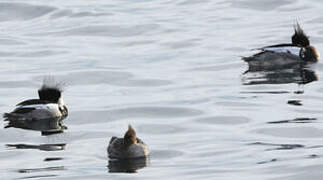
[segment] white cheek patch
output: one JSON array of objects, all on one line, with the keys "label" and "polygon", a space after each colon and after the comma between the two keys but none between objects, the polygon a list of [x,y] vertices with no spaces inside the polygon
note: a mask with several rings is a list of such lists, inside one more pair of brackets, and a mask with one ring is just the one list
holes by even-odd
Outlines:
[{"label": "white cheek patch", "polygon": [[58,103],[60,106],[63,105],[65,105],[63,99],[64,98],[59,98]]}]

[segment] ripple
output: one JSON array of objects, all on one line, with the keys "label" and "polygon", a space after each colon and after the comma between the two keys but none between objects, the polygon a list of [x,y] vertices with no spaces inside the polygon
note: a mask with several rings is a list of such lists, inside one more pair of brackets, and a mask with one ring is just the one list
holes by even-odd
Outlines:
[{"label": "ripple", "polygon": [[239,63],[231,63],[227,64],[222,64],[214,66],[206,66],[198,67],[190,69],[188,70],[192,71],[190,70],[197,71],[226,71],[230,69],[235,69],[241,66],[241,64]]},{"label": "ripple", "polygon": [[305,148],[305,146],[300,144],[279,144],[269,143],[255,142],[257,143],[252,143],[248,145],[258,145],[267,146],[274,147],[276,148],[272,148],[266,149],[267,151],[276,150],[290,150],[300,148]]},{"label": "ripple", "polygon": [[[152,118],[175,118],[195,116],[202,114],[204,112],[197,110],[188,108],[172,107],[130,107],[128,108],[116,109],[112,110],[92,111],[75,111],[70,113],[69,119],[69,124],[83,124],[102,123],[109,122],[122,119],[133,118],[143,118],[147,119]],[[92,119],[95,118],[95,120]]]},{"label": "ripple", "polygon": [[288,94],[292,92],[288,91],[278,90],[276,91],[245,91],[239,92],[242,94]]},{"label": "ripple", "polygon": [[[282,178],[285,180],[297,180],[312,179],[318,180],[322,178],[323,174],[322,170],[323,166],[319,163],[315,164],[314,164],[303,166],[301,166],[297,168],[295,167],[290,175],[286,176],[286,175]],[[304,162],[304,160],[300,162],[298,163],[302,164],[301,162]],[[296,171],[297,173],[294,172]]]},{"label": "ripple", "polygon": [[43,151],[58,151],[65,150],[66,144],[42,144],[38,145],[22,144],[8,144],[6,145],[8,148],[23,149],[37,149]]},{"label": "ripple", "polygon": [[[125,79],[128,79],[134,75],[131,74],[126,72],[110,71],[84,71],[80,72],[72,72],[65,75],[58,75],[54,77],[60,80],[67,83],[70,85],[81,85],[102,84],[106,84],[117,83]],[[39,76],[41,77],[36,77],[39,79],[43,79],[43,76]]]},{"label": "ripple", "polygon": [[174,42],[163,43],[162,45],[163,45],[172,49],[176,49],[185,48],[191,47],[196,45],[196,41],[197,41],[196,39],[192,39],[190,40],[186,40]]},{"label": "ripple", "polygon": [[139,80],[133,79],[129,79],[131,80],[119,81],[112,84],[117,85],[123,86],[136,87],[148,87],[163,86],[172,84],[171,82],[166,80],[152,79],[137,79]]},{"label": "ripple", "polygon": [[126,47],[129,47],[141,45],[143,46],[146,45],[150,45],[156,42],[152,40],[131,40],[133,41],[121,42],[115,43],[115,45]]},{"label": "ripple", "polygon": [[37,50],[35,51],[21,51],[19,52],[17,51],[13,53],[11,52],[0,52],[1,57],[20,57],[27,58],[44,57],[48,57],[60,55],[65,54],[69,51],[48,50]]},{"label": "ripple", "polygon": [[[113,71],[84,71],[80,72],[72,72],[65,75],[58,75],[54,77],[58,79],[60,79],[59,80],[68,84],[69,85],[88,85],[107,84],[120,86],[139,87],[148,87],[163,86],[167,85],[172,84],[170,81],[157,79],[136,79],[132,74],[127,72]],[[43,78],[43,76],[40,76],[36,78],[37,80]]]},{"label": "ripple", "polygon": [[41,168],[25,169],[19,169],[18,172],[21,173],[31,173],[38,172],[42,172],[46,171],[44,172],[53,171],[65,170],[67,169],[63,166],[57,166],[55,167],[51,167]]},{"label": "ripple", "polygon": [[175,133],[179,133],[183,131],[183,128],[176,127],[176,126],[160,124],[146,124],[142,125],[139,125],[138,128],[139,131],[144,133],[151,134],[160,134]]},{"label": "ripple", "polygon": [[266,0],[252,1],[248,0],[240,1],[234,1],[232,0],[231,2],[233,7],[241,8],[246,9],[251,9],[261,11],[270,11],[278,8],[285,5],[290,5],[294,3],[294,1],[290,0]]},{"label": "ripple", "polygon": [[312,123],[316,120],[318,119],[316,118],[294,118],[296,119],[288,120],[284,120],[274,121],[266,122],[269,124],[274,124],[289,123]]},{"label": "ripple", "polygon": [[31,58],[38,57],[44,57],[55,56],[65,54],[69,53],[67,52],[69,51],[65,51],[51,50],[40,50],[38,51],[32,51],[17,53],[16,56],[19,57],[29,58],[30,56]]},{"label": "ripple", "polygon": [[285,6],[279,9],[279,10],[283,12],[284,11],[291,12],[295,11],[295,13],[300,13],[302,11],[307,11],[312,8],[312,6],[305,4],[298,4],[300,5],[289,7],[291,6]]},{"label": "ripple", "polygon": [[25,42],[12,39],[2,38],[0,38],[0,44],[3,45],[26,45],[26,43]]},{"label": "ripple", "polygon": [[19,88],[23,87],[26,88],[31,87],[35,88],[33,87],[38,87],[38,84],[34,83],[36,82],[30,81],[0,81],[0,87],[3,88]]},{"label": "ripple", "polygon": [[276,162],[279,160],[275,158],[272,159],[264,161],[257,162],[257,164],[266,164]]},{"label": "ripple", "polygon": [[85,11],[79,12],[73,12],[72,10],[68,10],[66,9],[64,10],[59,10],[54,13],[53,12],[50,16],[51,19],[56,19],[64,17],[78,18],[91,17],[97,17],[109,15],[113,15],[109,13],[105,13],[89,12]]},{"label": "ripple", "polygon": [[152,152],[151,150],[150,156],[154,159],[169,159],[182,156],[184,153],[180,151],[172,150],[153,150]]},{"label": "ripple", "polygon": [[212,117],[208,117],[196,119],[197,122],[209,124],[217,124],[228,125],[232,125],[248,123],[250,120],[249,118],[241,116],[216,116]]},{"label": "ripple", "polygon": [[57,175],[49,174],[51,175],[40,175],[30,176],[19,178],[20,179],[33,179],[38,178],[36,179],[43,178],[51,178],[59,176]]},{"label": "ripple", "polygon": [[32,5],[23,3],[1,3],[0,10],[0,21],[4,21],[23,20],[28,20],[40,17],[49,13],[55,10],[56,8],[49,6]]},{"label": "ripple", "polygon": [[236,107],[253,107],[266,106],[258,103],[243,102],[239,102],[229,101],[231,102],[227,101],[223,101],[225,102],[217,102],[214,104],[223,106]]},{"label": "ripple", "polygon": [[185,117],[196,116],[202,114],[203,112],[199,110],[189,108],[177,107],[129,107],[131,108],[126,108],[113,110],[109,113],[111,117],[113,117],[117,119],[130,118],[128,117],[134,118],[132,117],[151,118],[176,118]]},{"label": "ripple", "polygon": [[263,134],[277,137],[294,138],[322,138],[323,136],[323,130],[312,127],[295,127],[291,128],[265,128],[257,130],[256,132],[259,133]]},{"label": "ripple", "polygon": [[197,1],[193,0],[187,0],[183,1],[177,4],[180,5],[197,5],[205,3],[208,3],[210,1],[208,0]]},{"label": "ripple", "polygon": [[159,25],[155,24],[139,24],[141,25],[129,26],[122,26],[102,25],[90,25],[71,29],[62,31],[55,32],[49,33],[53,35],[64,36],[99,36],[120,37],[126,37],[137,36],[142,35],[157,29],[159,28]]},{"label": "ripple", "polygon": [[[110,117],[109,111],[73,111],[75,112],[71,112],[69,116],[69,124],[90,124],[97,123],[108,122],[113,120],[114,119]],[[95,120],[92,119],[95,118]]]}]

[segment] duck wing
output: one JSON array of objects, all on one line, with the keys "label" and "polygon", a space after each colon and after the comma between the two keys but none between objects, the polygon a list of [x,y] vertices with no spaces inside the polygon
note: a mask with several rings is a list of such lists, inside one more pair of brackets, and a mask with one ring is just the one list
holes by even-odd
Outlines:
[{"label": "duck wing", "polygon": [[34,105],[37,104],[46,104],[50,103],[49,101],[37,99],[28,99],[30,100],[26,100],[21,102],[16,105],[17,106]]},{"label": "duck wing", "polygon": [[261,50],[268,48],[275,48],[290,47],[299,47],[297,45],[290,43],[281,43],[283,44],[278,44],[266,46],[259,48],[256,49]]},{"label": "duck wing", "polygon": [[123,158],[124,154],[124,147],[123,138],[112,137],[110,141],[109,145],[107,149],[108,155],[108,157],[113,159],[114,158],[116,159]]}]

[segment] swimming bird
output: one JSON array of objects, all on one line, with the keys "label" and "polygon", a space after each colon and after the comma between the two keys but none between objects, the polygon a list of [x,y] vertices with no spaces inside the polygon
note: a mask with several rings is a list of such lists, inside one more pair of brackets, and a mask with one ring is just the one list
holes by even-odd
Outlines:
[{"label": "swimming bird", "polygon": [[292,43],[285,43],[267,46],[260,48],[258,48],[259,52],[249,57],[242,57],[243,60],[248,63],[249,67],[249,71],[270,70],[285,68],[290,68],[299,67],[299,65],[303,65],[309,63],[315,63],[319,61],[320,55],[316,48],[310,44],[309,37],[305,34],[303,30],[297,22],[294,26],[294,33],[291,38]]},{"label": "swimming bird", "polygon": [[9,113],[4,113],[3,117],[5,118],[4,121],[9,121],[5,128],[14,127],[26,129],[37,130],[44,132],[53,130],[55,131],[59,130],[66,129],[66,127],[62,125],[62,120],[68,116],[68,110],[63,100],[62,95],[62,91],[61,84],[54,82],[53,79],[45,79],[43,84],[38,91],[39,99],[32,99],[26,100],[17,104],[15,109]]},{"label": "swimming bird", "polygon": [[150,151],[149,150],[148,146],[140,139],[136,137],[136,133],[134,129],[129,124],[128,129],[123,138],[112,137],[109,143],[107,150],[109,158],[114,159],[122,159],[135,158],[146,157],[148,156]]}]

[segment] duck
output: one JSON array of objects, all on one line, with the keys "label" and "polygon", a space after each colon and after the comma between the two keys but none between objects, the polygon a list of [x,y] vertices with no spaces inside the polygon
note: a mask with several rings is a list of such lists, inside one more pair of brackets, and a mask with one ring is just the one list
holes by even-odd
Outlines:
[{"label": "duck", "polygon": [[128,125],[128,129],[124,135],[124,137],[122,138],[115,137],[115,136],[111,138],[107,149],[108,157],[111,159],[123,159],[140,158],[144,158],[148,156],[150,152],[150,151],[147,145],[140,139],[136,136],[136,132],[132,127],[131,125]]},{"label": "duck", "polygon": [[267,46],[260,48],[255,49],[261,51],[249,57],[242,57],[243,60],[248,63],[249,67],[249,71],[270,70],[285,68],[296,68],[300,66],[298,65],[303,65],[316,63],[319,61],[320,55],[319,51],[315,47],[310,44],[309,36],[307,36],[301,27],[298,22],[294,26],[294,33],[291,38],[291,43],[286,43],[278,44]]},{"label": "duck", "polygon": [[65,129],[66,127],[62,125],[62,121],[68,116],[68,111],[67,107],[64,102],[62,96],[62,88],[60,83],[56,83],[53,79],[45,79],[40,89],[38,89],[38,99],[29,99],[21,102],[17,104],[15,109],[11,112],[3,114],[4,121],[8,122],[5,126],[5,128],[15,127],[25,129],[47,131],[56,130],[61,128]]}]

